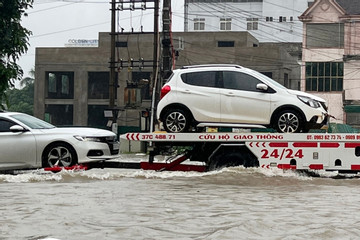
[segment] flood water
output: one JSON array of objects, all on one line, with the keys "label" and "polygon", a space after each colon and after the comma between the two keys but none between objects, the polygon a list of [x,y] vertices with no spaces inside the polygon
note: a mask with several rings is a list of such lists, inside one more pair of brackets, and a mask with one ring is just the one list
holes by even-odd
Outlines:
[{"label": "flood water", "polygon": [[[208,173],[182,172],[160,172],[124,169],[95,169],[80,172],[66,171],[54,174],[41,171],[31,171],[16,175],[0,175],[0,239],[56,240],[121,239],[185,239],[334,239],[358,239],[360,235],[360,178],[351,176],[351,178],[334,178],[334,173],[319,172],[322,177],[310,177],[298,173],[276,169],[261,169],[255,168],[247,169],[236,167]],[[138,160],[136,156],[131,157],[125,156],[128,160]]]}]

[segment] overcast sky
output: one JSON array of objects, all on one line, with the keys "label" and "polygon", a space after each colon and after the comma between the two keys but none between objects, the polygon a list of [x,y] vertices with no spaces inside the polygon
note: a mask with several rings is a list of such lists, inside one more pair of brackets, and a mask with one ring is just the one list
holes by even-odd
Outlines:
[{"label": "overcast sky", "polygon": [[[63,47],[67,44],[69,39],[98,39],[98,32],[110,32],[111,24],[110,0],[66,0],[62,1],[50,0],[35,0],[32,8],[27,11],[29,17],[23,17],[22,21],[22,25],[33,33],[29,40],[30,44],[28,52],[21,57],[19,64],[24,71],[24,77],[29,76],[29,72],[35,65],[35,47]],[[144,31],[153,31],[153,10],[147,10],[143,11],[137,10],[135,11],[120,11],[119,20],[121,27],[128,31],[133,27],[135,31],[139,31],[141,26],[144,26]],[[173,24],[173,31],[183,31],[183,11],[183,0],[172,0]],[[160,6],[163,5],[161,0]]]}]

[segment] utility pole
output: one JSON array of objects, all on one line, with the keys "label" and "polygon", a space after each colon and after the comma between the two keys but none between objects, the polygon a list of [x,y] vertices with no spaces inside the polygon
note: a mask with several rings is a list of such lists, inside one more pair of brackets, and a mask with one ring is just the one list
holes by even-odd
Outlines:
[{"label": "utility pole", "polygon": [[[116,63],[115,56],[115,36],[125,34],[122,32],[120,33],[115,31],[116,27],[116,11],[131,10],[129,11],[139,10],[154,9],[154,33],[153,31],[154,39],[153,60],[145,60],[141,58],[139,61],[139,65],[141,65],[141,68],[145,67],[144,63],[148,62],[152,62],[153,72],[150,86],[152,87],[152,101],[151,108],[150,131],[154,131],[155,106],[159,100],[159,96],[161,84],[159,82],[159,61],[160,57],[159,38],[159,4],[160,0],[111,0],[111,45],[110,69],[109,92],[109,107],[113,113],[113,123],[116,123],[117,119],[117,113],[115,101],[116,91],[117,87],[116,74],[117,63],[121,69],[127,65],[127,67],[133,67],[133,60],[130,60],[125,63],[120,59]],[[148,6],[149,3],[154,3],[154,6]],[[127,34],[135,34],[132,28],[132,32]],[[144,31],[137,34],[146,34]]]},{"label": "utility pole", "polygon": [[184,0],[184,32],[188,32],[188,4],[189,0]]},{"label": "utility pole", "polygon": [[172,70],[172,51],[171,47],[172,43],[171,36],[171,0],[163,0],[163,30],[163,35],[162,33],[163,38],[162,40],[163,50],[162,54],[163,66],[162,79],[167,78],[171,72]]},{"label": "utility pole", "polygon": [[109,87],[109,106],[112,110],[115,106],[115,85],[116,81],[115,76],[116,78],[115,69],[115,34],[116,6],[116,0],[112,0],[111,5],[111,31],[110,35],[111,39],[111,46],[110,67]]},{"label": "utility pole", "polygon": [[151,109],[150,128],[150,132],[154,131],[155,109],[155,105],[158,101],[159,99],[158,92],[159,94],[158,87],[158,83],[159,75],[158,77],[159,67],[159,57],[160,59],[159,49],[159,0],[155,0],[154,17],[154,45],[153,56],[153,60],[152,91],[152,98]]}]

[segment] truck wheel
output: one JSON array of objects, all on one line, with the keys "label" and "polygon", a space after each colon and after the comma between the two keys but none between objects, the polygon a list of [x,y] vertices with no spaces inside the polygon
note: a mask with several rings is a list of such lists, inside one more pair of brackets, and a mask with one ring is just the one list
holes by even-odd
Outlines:
[{"label": "truck wheel", "polygon": [[258,167],[259,163],[257,159],[252,156],[252,155],[245,152],[241,153],[237,152],[229,152],[231,153],[226,153],[220,154],[213,158],[210,162],[208,168],[208,170],[218,170],[222,168],[229,167],[239,166],[248,167]]},{"label": "truck wheel", "polygon": [[285,110],[281,112],[278,115],[274,124],[274,128],[275,128],[277,132],[284,133],[291,133],[300,132],[302,129],[302,125],[303,125],[301,116],[300,115],[297,111],[291,110]]},{"label": "truck wheel", "polygon": [[163,123],[165,131],[175,133],[184,132],[188,131],[188,130],[190,126],[190,118],[186,111],[185,111],[181,109],[171,109],[164,114],[164,119]]}]

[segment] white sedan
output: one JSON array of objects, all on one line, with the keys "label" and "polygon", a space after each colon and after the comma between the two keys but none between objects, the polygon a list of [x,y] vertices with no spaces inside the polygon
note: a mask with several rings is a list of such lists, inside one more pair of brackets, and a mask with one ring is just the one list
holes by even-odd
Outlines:
[{"label": "white sedan", "polygon": [[113,159],[119,157],[119,145],[116,134],[107,130],[92,128],[58,128],[46,122],[32,116],[26,114],[13,112],[0,112],[0,170],[10,170],[29,169],[60,166],[58,167],[66,167],[89,162]]}]

